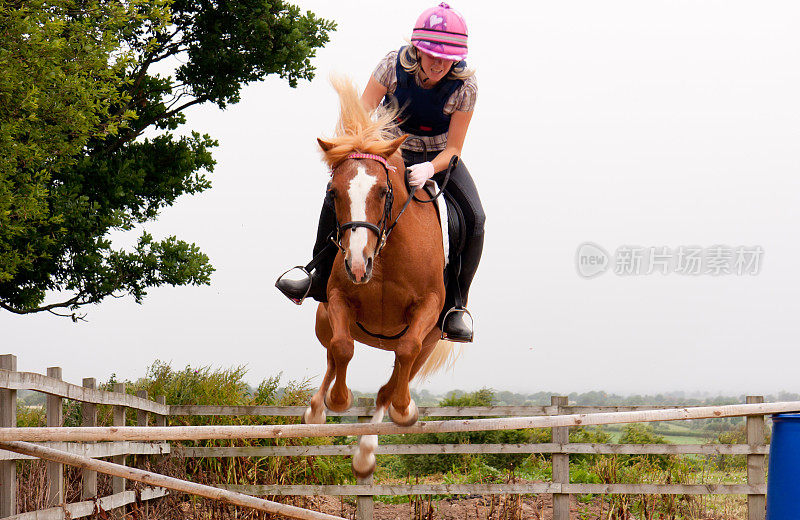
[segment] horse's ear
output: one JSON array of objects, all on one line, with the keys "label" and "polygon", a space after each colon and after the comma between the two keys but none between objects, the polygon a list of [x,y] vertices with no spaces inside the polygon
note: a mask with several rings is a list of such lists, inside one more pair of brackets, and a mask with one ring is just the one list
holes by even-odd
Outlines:
[{"label": "horse's ear", "polygon": [[333,143],[327,142],[319,138],[317,138],[318,143],[321,148],[324,152],[328,152],[334,145]]},{"label": "horse's ear", "polygon": [[403,134],[403,135],[395,139],[389,143],[387,153],[387,158],[395,153],[395,152],[409,136],[408,134]]}]

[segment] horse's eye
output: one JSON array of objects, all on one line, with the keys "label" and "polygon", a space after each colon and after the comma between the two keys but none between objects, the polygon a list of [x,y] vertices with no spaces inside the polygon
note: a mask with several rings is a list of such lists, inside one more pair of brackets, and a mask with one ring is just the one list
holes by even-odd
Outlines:
[{"label": "horse's eye", "polygon": [[335,198],[337,197],[337,191],[334,189],[336,188],[331,188],[328,190],[332,197]]},{"label": "horse's eye", "polygon": [[388,188],[384,187],[382,187],[379,192],[380,197],[383,198],[388,194]]}]

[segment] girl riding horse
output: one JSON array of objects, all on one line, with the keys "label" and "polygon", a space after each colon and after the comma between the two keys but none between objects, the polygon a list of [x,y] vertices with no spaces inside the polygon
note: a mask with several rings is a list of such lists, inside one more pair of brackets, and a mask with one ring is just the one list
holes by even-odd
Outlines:
[{"label": "girl riding horse", "polygon": [[[477,97],[477,81],[464,60],[467,55],[467,28],[463,17],[444,2],[436,7],[428,9],[419,16],[411,37],[411,45],[389,53],[377,66],[361,97],[361,101],[368,110],[373,110],[381,103],[401,108],[400,123],[395,131],[398,137],[402,132],[411,136],[402,143],[401,153],[405,164],[410,165],[408,181],[411,186],[421,186],[432,177],[441,187],[452,156],[460,156]],[[485,216],[475,184],[463,161],[458,161],[444,186],[445,193],[458,205],[464,217],[465,243],[459,257],[452,262],[447,284],[446,299],[438,320],[443,338],[467,343],[473,339],[472,320],[464,305],[483,250]],[[314,270],[310,275],[304,270],[299,279],[288,272],[278,279],[275,286],[294,302],[300,304],[308,295],[321,302],[328,302],[328,282],[337,249],[328,245],[338,229],[333,198],[329,189],[322,208],[314,251]],[[429,160],[427,156],[429,152],[436,155]],[[455,299],[459,293],[464,302]]]}]

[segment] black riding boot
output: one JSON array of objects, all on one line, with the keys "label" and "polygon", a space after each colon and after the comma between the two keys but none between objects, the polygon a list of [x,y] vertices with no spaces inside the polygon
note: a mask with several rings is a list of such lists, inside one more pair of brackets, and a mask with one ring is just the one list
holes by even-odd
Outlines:
[{"label": "black riding boot", "polygon": [[[335,231],[337,224],[334,203],[329,193],[324,202],[320,215],[316,240],[313,250],[313,257],[317,262],[313,262],[304,267],[299,266],[291,269],[279,277],[275,285],[281,292],[296,304],[301,304],[306,297],[311,297],[320,302],[327,302],[327,284],[337,250],[330,239]],[[307,268],[314,270],[309,273]]]},{"label": "black riding boot", "polygon": [[443,339],[459,342],[471,342],[473,338],[472,316],[466,308],[470,287],[480,261],[484,240],[484,234],[467,238],[464,249],[459,257],[450,268],[450,275],[448,280],[446,300],[443,312],[440,317],[440,321]]}]

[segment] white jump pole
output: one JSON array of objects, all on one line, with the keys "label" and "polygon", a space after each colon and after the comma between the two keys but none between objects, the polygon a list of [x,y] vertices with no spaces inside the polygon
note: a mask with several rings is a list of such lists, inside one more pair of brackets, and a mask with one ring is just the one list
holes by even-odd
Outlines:
[{"label": "white jump pole", "polygon": [[288,505],[278,503],[231,491],[195,483],[159,474],[68,453],[54,449],[24,442],[0,442],[2,449],[60,463],[66,464],[145,483],[152,486],[166,488],[236,505],[302,520],[345,520],[344,518]]},{"label": "white jump pole", "polygon": [[0,441],[24,441],[35,442],[58,441],[123,441],[186,440],[264,438],[290,438],[379,434],[384,435],[414,433],[441,433],[508,430],[520,429],[683,420],[771,414],[800,411],[800,401],[788,402],[726,405],[638,411],[508,418],[434,421],[421,421],[411,427],[402,427],[389,423],[265,425],[210,426],[141,427],[48,427],[0,428]]}]

